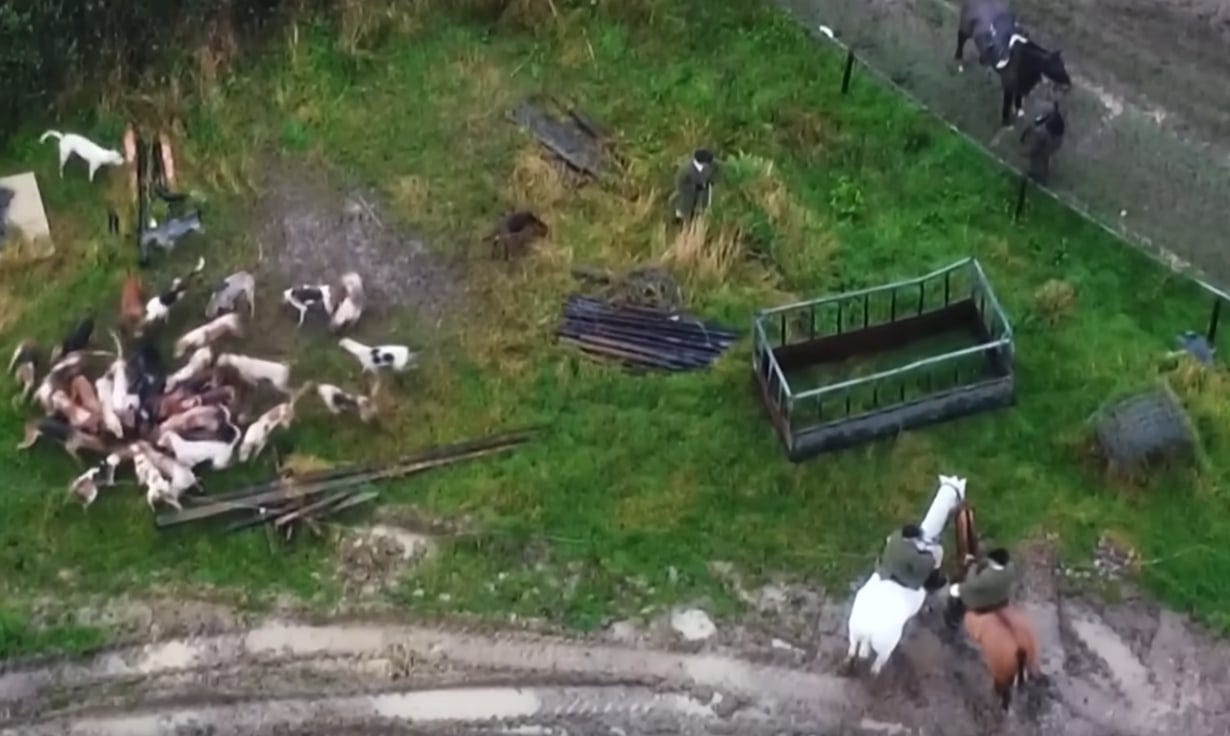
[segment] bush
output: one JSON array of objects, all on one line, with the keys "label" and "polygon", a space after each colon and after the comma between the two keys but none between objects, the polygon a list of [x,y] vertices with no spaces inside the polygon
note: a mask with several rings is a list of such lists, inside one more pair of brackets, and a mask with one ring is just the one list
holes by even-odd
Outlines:
[{"label": "bush", "polygon": [[135,85],[154,71],[191,58],[194,52],[219,32],[247,38],[265,31],[279,18],[285,6],[306,7],[304,0],[183,0],[174,3],[163,0],[40,0],[36,2],[0,4],[0,91],[0,140],[21,122],[23,110],[43,110],[64,100],[66,94],[107,84]]}]

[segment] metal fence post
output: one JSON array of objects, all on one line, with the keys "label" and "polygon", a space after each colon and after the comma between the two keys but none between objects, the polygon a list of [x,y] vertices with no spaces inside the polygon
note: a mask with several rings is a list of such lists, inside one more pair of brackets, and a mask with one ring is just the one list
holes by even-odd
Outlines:
[{"label": "metal fence post", "polygon": [[1013,217],[1014,222],[1018,221],[1023,210],[1025,204],[1029,181],[1028,175],[1022,174],[1018,191],[1016,204]]},{"label": "metal fence post", "polygon": [[847,94],[849,90],[852,71],[855,60],[855,56],[852,49],[848,49],[842,79],[841,90],[842,94]]},{"label": "metal fence post", "polygon": [[1207,339],[1210,345],[1214,344],[1216,333],[1218,328],[1222,304],[1222,300],[1219,296],[1215,296],[1207,334]]}]

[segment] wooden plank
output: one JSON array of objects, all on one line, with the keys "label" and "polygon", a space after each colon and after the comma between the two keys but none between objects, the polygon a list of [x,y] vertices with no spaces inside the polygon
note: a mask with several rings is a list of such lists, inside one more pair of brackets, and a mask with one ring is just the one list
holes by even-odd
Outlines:
[{"label": "wooden plank", "polygon": [[353,495],[354,491],[348,489],[334,494],[279,516],[274,522],[275,528],[280,528],[310,513],[326,508],[331,505],[342,501]]},{"label": "wooden plank", "polygon": [[575,169],[596,177],[600,174],[601,147],[587,131],[573,120],[560,121],[539,107],[529,102],[523,102],[508,113],[508,118],[531,133],[542,145],[550,150]]},{"label": "wooden plank", "polygon": [[378,491],[366,491],[368,492],[356,493],[344,501],[334,506],[314,512],[305,518],[306,520],[321,519],[335,515],[347,509],[357,506],[375,499],[380,495]]},{"label": "wooden plank", "polygon": [[533,438],[535,430],[527,430],[434,449],[378,470],[350,475],[340,478],[262,492],[243,497],[243,501],[228,501],[159,515],[156,522],[159,529],[215,517],[238,511],[249,510],[273,502],[285,502],[351,486],[413,474],[471,459],[509,451]]}]

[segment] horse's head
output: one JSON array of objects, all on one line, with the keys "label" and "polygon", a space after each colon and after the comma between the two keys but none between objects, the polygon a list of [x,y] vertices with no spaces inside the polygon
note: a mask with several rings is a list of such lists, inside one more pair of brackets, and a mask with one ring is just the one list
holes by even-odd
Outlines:
[{"label": "horse's head", "polygon": [[962,477],[939,475],[939,491],[946,503],[949,517],[965,502],[967,479]]},{"label": "horse's head", "polygon": [[1054,84],[1060,91],[1066,91],[1071,88],[1071,79],[1060,50],[1046,52],[1041,58],[1041,73]]},{"label": "horse's head", "polygon": [[963,582],[968,569],[978,554],[978,537],[975,522],[973,506],[963,502],[958,508],[955,515],[954,532],[957,554],[954,568],[950,577],[953,582]]}]

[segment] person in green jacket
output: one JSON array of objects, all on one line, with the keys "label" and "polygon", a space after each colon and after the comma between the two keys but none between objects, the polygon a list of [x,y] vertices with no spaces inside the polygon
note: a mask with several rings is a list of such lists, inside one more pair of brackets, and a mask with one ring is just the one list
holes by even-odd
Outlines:
[{"label": "person in green jacket", "polygon": [[876,571],[882,579],[891,580],[913,591],[925,587],[930,591],[943,585],[942,575],[936,568],[936,558],[924,544],[921,530],[917,525],[907,524],[898,531],[889,536]]},{"label": "person in green jacket", "polygon": [[675,205],[675,219],[679,222],[689,221],[702,211],[708,208],[712,201],[712,185],[717,172],[713,153],[705,149],[699,149],[694,152],[692,159],[681,169],[676,182]]},{"label": "person in green jacket", "polygon": [[966,608],[981,613],[991,612],[1008,604],[1016,575],[1016,571],[1008,551],[1003,548],[997,548],[989,551],[986,556],[976,564],[964,582],[949,587],[949,605],[945,612],[946,621],[951,626],[955,626],[961,622]]}]

